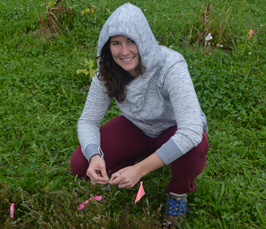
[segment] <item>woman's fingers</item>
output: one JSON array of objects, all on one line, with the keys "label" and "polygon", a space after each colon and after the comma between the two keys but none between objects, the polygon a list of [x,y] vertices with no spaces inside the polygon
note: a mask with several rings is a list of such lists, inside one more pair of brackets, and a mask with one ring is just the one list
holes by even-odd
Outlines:
[{"label": "woman's fingers", "polygon": [[113,174],[112,173],[110,180],[111,181],[112,181],[118,178],[119,176],[120,178],[120,174],[121,173],[117,172]]},{"label": "woman's fingers", "polygon": [[95,172],[90,174],[90,179],[94,181],[95,183],[102,184],[107,184],[108,182],[108,178],[106,178],[102,177],[98,172],[98,174]]},{"label": "woman's fingers", "polygon": [[136,185],[131,181],[122,181],[118,184],[118,188],[126,188],[127,189],[132,188]]},{"label": "woman's fingers", "polygon": [[134,186],[130,180],[124,175],[126,174],[122,174],[120,177],[120,173],[118,177],[116,173],[114,174],[112,174],[110,181],[109,179],[109,184],[114,185],[118,185],[119,188],[132,188]]},{"label": "woman's fingers", "polygon": [[107,175],[105,167],[105,163],[103,159],[98,155],[96,155],[91,158],[90,164],[87,170],[86,174],[90,179],[90,180],[96,184],[96,183],[101,184],[107,184],[109,180]]},{"label": "woman's fingers", "polygon": [[92,173],[89,177],[91,181],[91,183],[95,185],[96,184],[107,184],[108,182],[109,181],[105,179],[107,178],[103,178],[96,174],[92,175]]},{"label": "woman's fingers", "polygon": [[105,166],[101,168],[100,172],[101,174],[100,173],[101,177],[103,177],[106,181],[107,179],[107,183],[109,180],[106,170]]},{"label": "woman's fingers", "polygon": [[[122,182],[123,182],[123,178],[121,175],[118,179],[115,175],[115,177],[113,177],[113,174],[110,180],[109,179],[109,184],[113,185],[117,185]],[[124,182],[125,184],[125,181]]]},{"label": "woman's fingers", "polygon": [[118,185],[119,188],[131,188],[139,181],[141,177],[139,173],[135,168],[134,166],[129,166],[120,170],[113,174],[112,175],[110,181],[109,179],[109,184],[114,185]]},{"label": "woman's fingers", "polygon": [[130,182],[125,183],[121,182],[118,184],[118,188],[128,188],[126,189],[131,188],[134,186],[130,184]]}]

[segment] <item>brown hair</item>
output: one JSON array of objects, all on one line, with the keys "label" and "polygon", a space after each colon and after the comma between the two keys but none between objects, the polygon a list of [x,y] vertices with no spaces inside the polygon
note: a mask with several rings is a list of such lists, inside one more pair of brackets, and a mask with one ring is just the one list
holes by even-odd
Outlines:
[{"label": "brown hair", "polygon": [[110,38],[103,47],[101,51],[101,55],[96,58],[100,59],[99,64],[98,79],[103,82],[105,87],[106,87],[108,96],[112,98],[115,97],[118,102],[123,102],[126,97],[126,86],[129,82],[133,80],[134,78],[130,73],[126,71],[114,61],[110,49]]}]

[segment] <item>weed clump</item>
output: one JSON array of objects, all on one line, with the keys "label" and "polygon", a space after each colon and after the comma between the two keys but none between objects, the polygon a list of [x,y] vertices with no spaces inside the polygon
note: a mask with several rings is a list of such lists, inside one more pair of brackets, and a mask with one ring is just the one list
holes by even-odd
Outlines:
[{"label": "weed clump", "polygon": [[44,40],[48,40],[52,38],[54,34],[61,34],[61,31],[65,25],[66,20],[71,23],[69,23],[70,27],[73,27],[73,21],[74,11],[69,8],[66,3],[62,0],[60,1],[55,2],[57,3],[49,3],[46,7],[46,11],[43,15],[39,16],[37,13],[37,18],[40,24],[40,28],[34,31],[32,35],[38,35],[38,37],[40,37],[44,36]]},{"label": "weed clump", "polygon": [[0,182],[0,225],[1,227],[1,222],[4,222],[10,218],[10,207],[11,203],[14,203],[16,208],[21,202],[20,193],[1,181]]},{"label": "weed clump", "polygon": [[[133,214],[131,210],[133,206],[131,207],[127,206],[126,209],[121,206],[115,206],[122,210],[113,214],[107,207],[111,202],[115,202],[115,197],[120,192],[115,189],[117,188],[110,187],[108,192],[102,187],[96,186],[92,186],[90,182],[87,183],[83,181],[76,181],[70,184],[68,189],[65,188],[59,191],[46,191],[32,195],[21,189],[19,191],[21,198],[21,204],[17,207],[19,212],[24,213],[21,218],[16,217],[16,220],[6,219],[5,228],[18,228],[22,227],[27,228],[36,225],[40,228],[59,228],[57,229],[66,228],[149,228],[160,228],[160,212],[161,208],[151,214],[151,210],[149,206],[143,209],[143,214]],[[79,205],[96,194],[104,196],[101,201],[91,200],[82,210],[78,210]]]}]

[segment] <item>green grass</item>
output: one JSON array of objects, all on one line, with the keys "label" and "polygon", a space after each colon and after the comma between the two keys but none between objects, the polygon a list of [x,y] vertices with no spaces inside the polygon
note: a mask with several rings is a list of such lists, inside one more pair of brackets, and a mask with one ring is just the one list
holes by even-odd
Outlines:
[{"label": "green grass", "polygon": [[[82,112],[90,82],[90,77],[83,74],[76,74],[76,70],[83,68],[84,58],[95,60],[98,35],[103,24],[110,14],[119,6],[127,1],[92,0],[85,3],[95,6],[96,14],[79,14],[87,7],[76,0],[67,4],[73,11],[73,17],[63,17],[62,35],[49,40],[37,39],[32,33],[40,27],[36,14],[42,15],[49,1],[14,0],[0,3],[0,121],[0,227],[15,228],[94,228],[159,228],[161,215],[164,209],[160,204],[165,204],[165,189],[172,176],[168,165],[142,178],[146,194],[137,205],[133,204],[139,186],[129,190],[120,190],[116,187],[94,187],[83,181],[75,180],[70,171],[69,161],[78,143],[76,129],[77,121]],[[205,4],[195,0],[187,1],[170,1],[130,1],[143,10],[159,43],[180,52],[186,59],[203,110],[207,116],[210,131],[208,135],[210,146],[206,168],[196,180],[197,190],[189,195],[189,212],[184,228],[266,228],[266,220],[266,120],[266,31],[265,0],[208,1],[209,5],[208,22],[202,23],[202,15],[206,8]],[[78,211],[76,207],[90,196],[103,195],[103,200],[99,202],[91,201],[83,211]],[[206,33],[211,33],[213,37],[210,46],[200,48],[197,42],[202,40],[204,28]],[[113,101],[102,123],[103,124],[120,112]],[[9,203],[15,203],[15,219],[9,217]],[[247,34],[251,28],[255,35],[249,40]]]}]

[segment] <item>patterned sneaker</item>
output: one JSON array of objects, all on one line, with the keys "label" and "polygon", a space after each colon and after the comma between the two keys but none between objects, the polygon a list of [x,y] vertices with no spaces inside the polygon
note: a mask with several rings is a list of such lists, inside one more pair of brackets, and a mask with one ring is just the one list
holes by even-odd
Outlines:
[{"label": "patterned sneaker", "polygon": [[167,194],[167,202],[165,205],[165,211],[166,211],[163,216],[163,228],[180,228],[177,226],[182,226],[183,220],[185,217],[186,219],[186,214],[188,210],[187,203],[187,194],[183,194],[181,195],[170,192],[171,193]]}]

